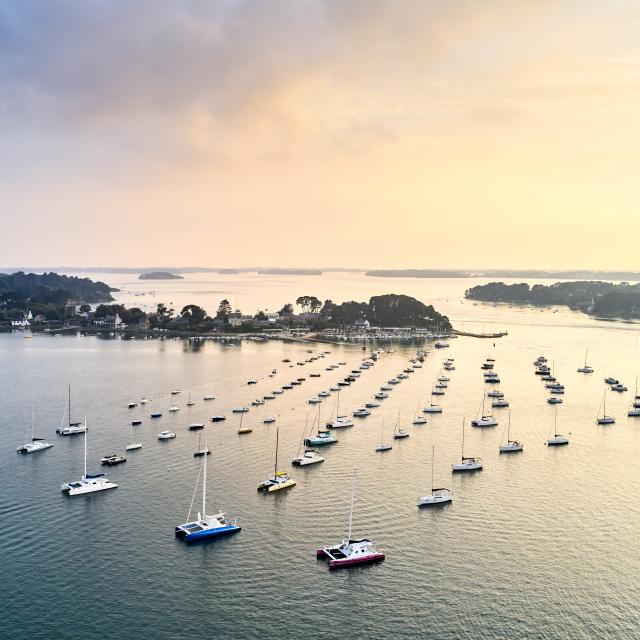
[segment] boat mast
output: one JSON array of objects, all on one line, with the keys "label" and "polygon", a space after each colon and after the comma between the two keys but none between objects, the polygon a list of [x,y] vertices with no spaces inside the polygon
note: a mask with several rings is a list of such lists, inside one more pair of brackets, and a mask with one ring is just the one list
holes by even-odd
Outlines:
[{"label": "boat mast", "polygon": [[511,411],[509,411],[508,415],[508,419],[507,440],[507,444],[509,444],[510,440],[510,423]]},{"label": "boat mast", "polygon": [[435,445],[432,445],[432,455],[431,476],[431,490],[433,494],[434,488],[434,465],[435,449]]},{"label": "boat mast", "polygon": [[278,451],[279,431],[279,427],[276,427],[276,443],[275,460],[274,471],[274,475],[277,474],[277,467]]},{"label": "boat mast", "polygon": [[72,423],[71,416],[71,396],[70,385],[68,385],[68,422],[70,427]]},{"label": "boat mast", "polygon": [[464,434],[465,418],[463,418],[462,425],[462,440],[461,457],[461,461],[464,462]]},{"label": "boat mast", "polygon": [[554,423],[554,437],[557,437],[557,405],[555,406]]},{"label": "boat mast", "polygon": [[31,439],[33,442],[34,438],[34,407],[32,402],[31,409]]},{"label": "boat mast", "polygon": [[85,421],[84,442],[84,472],[83,479],[87,480],[86,479],[87,473],[87,441],[88,431],[86,427],[86,415],[85,417]]},{"label": "boat mast", "polygon": [[347,542],[350,542],[351,538],[352,528],[352,519],[355,499],[356,487],[356,472],[354,472],[352,483],[352,495],[350,512],[349,521],[348,533]]},{"label": "boat mast", "polygon": [[[207,472],[207,456],[205,453],[204,458],[204,463],[203,461],[204,467],[203,486],[202,503],[202,519],[204,520],[206,517],[206,494]],[[208,445],[208,441],[205,441],[205,451]]]}]

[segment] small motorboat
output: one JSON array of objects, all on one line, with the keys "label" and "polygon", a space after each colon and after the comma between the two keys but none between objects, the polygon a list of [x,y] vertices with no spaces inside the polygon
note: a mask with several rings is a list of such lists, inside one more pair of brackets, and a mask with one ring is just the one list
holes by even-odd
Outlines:
[{"label": "small motorboat", "polygon": [[314,449],[305,449],[304,453],[298,456],[292,460],[292,464],[298,466],[305,466],[318,463],[324,462],[324,458]]},{"label": "small motorboat", "polygon": [[155,412],[150,414],[150,418],[156,419],[154,418],[159,418],[163,415],[162,414],[161,412]]},{"label": "small motorboat", "polygon": [[322,391],[318,393],[318,397],[321,398],[323,398],[330,397],[331,393],[330,391]]},{"label": "small motorboat", "polygon": [[262,421],[263,424],[268,424],[272,423],[276,421],[276,418],[273,416],[266,416]]},{"label": "small motorboat", "polygon": [[563,403],[563,399],[555,396],[552,396],[547,399],[547,403],[552,404],[558,404]]},{"label": "small motorboat", "polygon": [[167,440],[176,438],[176,434],[174,432],[168,431],[161,431],[157,436],[158,440]]},{"label": "small motorboat", "polygon": [[265,400],[261,399],[256,399],[251,402],[252,407],[253,406],[260,406],[265,404]]},{"label": "small motorboat", "polygon": [[629,389],[623,384],[619,383],[615,384],[610,387],[612,391],[621,392],[625,392]]},{"label": "small motorboat", "polygon": [[275,399],[275,395],[271,394],[265,394],[263,397],[264,400],[271,400]]},{"label": "small motorboat", "polygon": [[499,399],[494,399],[491,404],[492,408],[500,408],[509,407],[509,403],[506,399],[502,398],[497,398]]},{"label": "small motorboat", "polygon": [[313,396],[307,401],[309,405],[310,404],[317,404],[323,401],[322,400],[321,398],[317,396]]},{"label": "small motorboat", "polygon": [[211,422],[218,422],[226,420],[226,416],[222,415],[214,415],[216,416],[212,416],[210,419]]},{"label": "small motorboat", "polygon": [[612,377],[608,377],[606,378],[605,379],[605,383],[609,385],[614,385],[619,384],[619,380],[616,379]]},{"label": "small motorboat", "polygon": [[427,423],[427,419],[425,417],[421,416],[416,416],[413,420],[412,424],[415,425],[420,425],[425,424]]},{"label": "small motorboat", "polygon": [[388,393],[384,391],[378,391],[374,396],[375,399],[385,399],[389,397]]},{"label": "small motorboat", "polygon": [[504,393],[502,391],[498,390],[493,390],[486,393],[487,397],[494,398],[502,398],[504,397]]},{"label": "small motorboat", "polygon": [[203,398],[204,401],[208,401],[215,400],[215,396],[213,395],[205,395]]},{"label": "small motorboat", "polygon": [[272,390],[272,394],[277,395],[283,394],[285,392],[282,389]]},{"label": "small motorboat", "polygon": [[125,456],[117,454],[111,454],[104,456],[101,460],[101,465],[114,466],[126,462],[127,460]]},{"label": "small motorboat", "polygon": [[253,385],[257,384],[257,380],[255,379],[251,379],[247,381],[247,385]]},{"label": "small motorboat", "polygon": [[239,435],[246,434],[252,433],[253,429],[252,427],[246,426],[244,427],[240,426],[237,432]]},{"label": "small motorboat", "polygon": [[134,402],[129,402],[131,403],[128,403],[127,407],[130,409],[134,408],[138,406],[138,403]]},{"label": "small motorboat", "polygon": [[235,407],[232,409],[232,413],[245,413],[249,411],[249,408],[245,406],[238,406],[240,407]]},{"label": "small motorboat", "polygon": [[204,423],[193,422],[195,423],[190,423],[188,426],[188,430],[192,430],[191,431],[204,429]]},{"label": "small motorboat", "polygon": [[176,405],[171,405],[168,409],[169,412],[175,412],[180,411],[180,407]]},{"label": "small motorboat", "polygon": [[352,412],[353,417],[366,417],[370,415],[372,413],[365,407],[360,407]]},{"label": "small motorboat", "polygon": [[381,407],[379,402],[372,401],[365,403],[365,405],[364,406],[368,409]]},{"label": "small motorboat", "polygon": [[176,388],[171,391],[171,395],[177,395],[181,393],[181,390]]},{"label": "small motorboat", "polygon": [[140,405],[141,404],[143,405],[148,403],[150,401],[144,396],[143,396],[140,401]]}]

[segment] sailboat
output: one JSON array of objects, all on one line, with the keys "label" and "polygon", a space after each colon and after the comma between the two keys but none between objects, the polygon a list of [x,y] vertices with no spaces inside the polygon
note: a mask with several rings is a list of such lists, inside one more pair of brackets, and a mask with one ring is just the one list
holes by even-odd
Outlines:
[{"label": "sailboat", "polygon": [[505,453],[518,452],[523,451],[523,444],[516,440],[510,440],[510,424],[511,412],[509,412],[508,420],[507,433],[507,443],[499,446],[499,453]]},{"label": "sailboat", "polygon": [[579,372],[584,373],[585,373],[589,374],[594,372],[593,368],[587,364],[587,362],[588,348],[585,352],[585,354],[584,365],[576,370]]},{"label": "sailboat", "polygon": [[[68,401],[67,405],[68,413],[68,424],[65,426],[60,425],[60,428],[56,429],[56,433],[63,436],[76,435],[85,432],[88,428],[86,424],[86,419],[84,424],[81,422],[73,422],[71,415],[71,388],[69,384],[68,391]],[[64,421],[64,413],[63,415],[63,423]]]},{"label": "sailboat", "polygon": [[131,435],[130,437],[131,443],[125,447],[125,451],[129,451],[136,450],[142,448],[142,442],[140,441],[134,441],[133,434],[133,423],[131,426]]},{"label": "sailboat", "polygon": [[497,425],[498,423],[491,414],[485,415],[484,409],[485,405],[485,395],[483,392],[483,397],[481,409],[480,417],[476,417],[476,420],[471,421],[471,425],[475,427],[492,427]]},{"label": "sailboat", "polygon": [[[240,531],[241,527],[234,521],[227,519],[224,513],[220,512],[214,515],[206,515],[207,462],[207,456],[204,456],[202,464],[203,476],[202,499],[202,512],[198,512],[196,521],[189,520],[193,503],[193,498],[189,511],[186,522],[175,527],[175,536],[188,542],[196,541],[236,533]],[[199,472],[196,482],[196,489],[200,474]],[[205,449],[207,449],[207,442],[205,442]]]},{"label": "sailboat", "polygon": [[464,452],[464,432],[465,420],[463,417],[462,428],[461,462],[452,464],[452,473],[461,472],[468,472],[482,470],[483,466],[481,458],[475,457],[465,457]]},{"label": "sailboat", "polygon": [[382,419],[381,424],[381,438],[380,445],[376,448],[376,452],[382,452],[387,451],[392,449],[392,445],[390,444],[384,443],[384,419]]},{"label": "sailboat", "polygon": [[636,375],[635,391],[634,396],[634,400],[633,400],[627,415],[630,417],[640,417],[640,405],[638,393],[638,378]]},{"label": "sailboat", "polygon": [[17,452],[23,454],[29,454],[45,450],[54,446],[54,445],[47,442],[42,438],[38,438],[34,436],[34,412],[32,406],[31,413],[30,440],[25,444],[17,448]]},{"label": "sailboat", "polygon": [[87,441],[88,435],[86,427],[86,419],[85,417],[84,446],[84,473],[81,480],[68,482],[61,485],[61,490],[71,496],[90,493],[110,489],[117,488],[117,484],[107,479],[104,473],[94,474],[87,474]]},{"label": "sailboat", "polygon": [[356,491],[356,474],[354,473],[352,484],[352,495],[347,539],[338,545],[331,547],[324,547],[316,550],[316,558],[328,560],[330,570],[343,567],[382,561],[385,559],[385,554],[377,551],[371,541],[365,538],[356,540],[351,539],[353,514]]},{"label": "sailboat", "polygon": [[615,422],[615,418],[606,414],[606,387],[603,396],[603,404],[602,402],[603,410],[603,414],[597,418],[597,424],[601,425],[614,424]]},{"label": "sailboat", "polygon": [[418,404],[415,411],[414,417],[412,423],[414,425],[422,425],[427,423],[427,418],[419,414],[419,404]]},{"label": "sailboat", "polygon": [[329,429],[350,427],[354,426],[354,422],[347,416],[341,415],[339,413],[339,407],[340,393],[338,390],[336,397],[336,418],[333,420],[326,423],[326,427]]},{"label": "sailboat", "polygon": [[308,413],[303,430],[302,436],[298,450],[298,456],[292,459],[292,464],[298,466],[305,466],[317,463],[324,462],[324,458],[314,449],[309,448],[305,448],[302,454],[300,452],[305,439],[308,420]]},{"label": "sailboat", "polygon": [[409,432],[400,428],[400,412],[398,412],[398,417],[394,428],[393,439],[403,439],[409,437]]},{"label": "sailboat", "polygon": [[195,405],[195,402],[191,400],[190,391],[188,394],[188,399],[186,405],[188,407]]},{"label": "sailboat", "polygon": [[432,446],[431,477],[431,493],[421,497],[418,500],[418,506],[431,506],[448,503],[452,502],[453,494],[449,489],[443,488],[434,488],[434,470],[435,450],[435,446]]},{"label": "sailboat", "polygon": [[546,441],[547,446],[560,446],[569,444],[569,440],[562,435],[557,433],[557,407],[555,408],[554,423],[554,436]]},{"label": "sailboat", "polygon": [[337,443],[338,439],[333,435],[331,431],[327,429],[323,430],[320,429],[320,405],[318,405],[318,413],[317,418],[318,430],[317,434],[308,436],[304,442],[306,446],[322,446]]},{"label": "sailboat", "polygon": [[252,432],[254,430],[250,427],[244,427],[243,429],[242,425],[244,413],[240,413],[240,419],[238,431],[238,434],[247,434]]},{"label": "sailboat", "polygon": [[260,483],[257,487],[258,491],[267,492],[274,492],[290,488],[296,485],[296,481],[285,472],[279,471],[277,462],[278,458],[279,432],[279,426],[276,429],[276,445],[274,471],[273,475]]},{"label": "sailboat", "polygon": [[193,453],[194,457],[199,457],[211,454],[211,450],[207,448],[207,441],[205,441],[205,446],[203,449],[201,446],[201,435],[199,432],[198,437],[198,445],[197,450]]}]

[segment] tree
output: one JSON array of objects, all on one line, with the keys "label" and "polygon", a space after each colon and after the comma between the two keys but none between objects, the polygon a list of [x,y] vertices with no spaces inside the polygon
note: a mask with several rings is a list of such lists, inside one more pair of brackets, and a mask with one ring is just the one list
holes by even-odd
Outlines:
[{"label": "tree", "polygon": [[301,307],[303,313],[306,313],[308,309],[309,303],[309,296],[303,296],[297,297],[296,304]]},{"label": "tree", "polygon": [[311,313],[316,313],[321,309],[322,305],[322,303],[317,297],[313,296],[309,296],[309,300],[308,303]]},{"label": "tree", "polygon": [[281,309],[279,312],[280,317],[281,316],[289,316],[293,314],[294,312],[294,308],[292,304],[290,303],[286,303]]},{"label": "tree", "polygon": [[184,307],[183,308],[180,313],[180,317],[186,320],[191,328],[196,326],[205,320],[207,316],[206,311],[202,308],[195,304],[191,304]]},{"label": "tree", "polygon": [[81,306],[80,304],[79,311],[81,313],[89,313],[91,310],[91,306],[88,304],[82,304]]},{"label": "tree", "polygon": [[228,317],[232,312],[232,307],[227,299],[223,299],[220,303],[217,310],[216,314],[216,318],[223,321],[226,325]]},{"label": "tree", "polygon": [[268,319],[267,318],[265,314],[262,310],[259,310],[254,317],[257,320],[261,321],[265,321]]}]

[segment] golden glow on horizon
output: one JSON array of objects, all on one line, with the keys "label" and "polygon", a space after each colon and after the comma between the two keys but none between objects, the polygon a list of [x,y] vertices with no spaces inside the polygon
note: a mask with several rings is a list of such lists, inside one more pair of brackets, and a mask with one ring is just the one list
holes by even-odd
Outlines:
[{"label": "golden glow on horizon", "polygon": [[29,16],[13,21],[15,56],[28,58],[34,66],[6,77],[0,182],[4,228],[0,251],[3,265],[72,265],[346,266],[390,268],[445,268],[449,267],[638,269],[636,242],[640,234],[638,167],[640,90],[640,4],[620,1],[464,2],[446,3],[417,0],[295,3],[262,3],[257,1],[240,3],[175,3],[171,9],[150,2],[147,13],[117,2],[98,19],[80,6],[69,9],[67,37],[77,51],[87,46],[93,55],[81,61],[41,19],[36,34],[44,44],[34,52],[28,48]]}]

